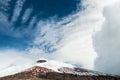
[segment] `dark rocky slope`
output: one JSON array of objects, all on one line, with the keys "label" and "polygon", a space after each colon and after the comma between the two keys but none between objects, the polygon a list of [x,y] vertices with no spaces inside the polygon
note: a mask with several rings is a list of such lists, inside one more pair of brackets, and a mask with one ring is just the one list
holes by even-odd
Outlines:
[{"label": "dark rocky slope", "polygon": [[[0,80],[120,80],[120,76],[105,75],[101,75],[103,74],[99,75],[80,75],[66,72],[66,71],[59,73],[61,72],[56,72],[50,69],[49,69],[42,67],[37,66],[30,68],[26,70],[23,72],[8,76],[0,78]],[[69,68],[68,69],[64,68],[61,70],[65,69],[68,71],[69,70],[70,70],[74,72],[75,71]],[[84,71],[87,72],[85,69],[81,71],[84,72]],[[79,72],[80,74],[80,69]],[[62,69],[58,69],[60,70]]]}]

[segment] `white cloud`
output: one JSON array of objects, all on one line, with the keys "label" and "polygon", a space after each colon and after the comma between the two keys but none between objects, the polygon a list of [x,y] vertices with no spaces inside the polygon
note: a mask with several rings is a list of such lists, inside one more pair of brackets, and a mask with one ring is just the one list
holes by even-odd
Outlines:
[{"label": "white cloud", "polygon": [[[35,40],[35,44],[39,44],[44,40],[46,40],[51,43],[54,44],[57,49],[57,51],[51,54],[48,54],[44,56],[49,58],[58,60],[68,62],[75,64],[79,64],[83,66],[84,68],[93,69],[94,69],[94,62],[97,56],[94,50],[92,40],[92,36],[96,27],[97,30],[99,26],[100,28],[104,20],[104,18],[100,12],[101,11],[95,11],[99,9],[98,7],[94,9],[90,4],[90,9],[89,6],[86,10],[76,13],[78,14],[72,15],[71,15],[63,20],[64,21],[59,22],[55,24],[48,21],[47,23],[40,25],[43,26],[42,29],[40,27],[41,32],[46,32],[46,35],[42,38],[38,35],[37,35]],[[59,43],[56,43],[56,36],[59,37],[63,38],[62,39]],[[38,53],[39,48],[38,47],[34,47],[34,52],[35,53],[37,52],[35,51],[36,49]],[[61,25],[63,24],[67,22],[67,21],[71,21],[71,22],[65,25]],[[72,19],[72,17],[77,17],[74,19]],[[39,28],[38,29],[39,31]],[[42,56],[43,58],[43,55]]]},{"label": "white cloud", "polygon": [[[102,71],[115,74],[120,74],[118,73],[119,69],[119,57],[118,59],[119,51],[119,30],[118,26],[120,25],[118,23],[119,19],[119,15],[115,16],[113,16],[117,14],[115,13],[118,13],[119,7],[112,8],[108,8],[111,10],[106,9],[104,10],[104,7],[111,6],[117,2],[119,0],[110,0],[112,1],[107,0],[103,1],[97,0],[85,0],[87,1],[83,1],[84,5],[86,8],[86,9],[72,16],[78,17],[69,23],[63,26],[64,25],[59,24],[60,23],[64,22],[69,19],[69,17],[64,20],[63,21],[58,23],[59,25],[55,24],[56,25],[52,25],[52,27],[57,26],[63,27],[63,29],[59,31],[58,29],[54,34],[58,36],[60,36],[56,33],[59,32],[62,36],[62,40],[58,45],[57,51],[55,53],[46,55],[47,57],[58,60],[68,62],[75,64],[79,64],[83,65],[84,68],[93,69],[94,69],[94,65],[96,70]],[[52,35],[52,33],[55,29],[50,30],[51,34],[48,34],[51,35],[50,37],[53,37],[52,40],[53,41],[54,35]],[[104,27],[103,24],[106,20],[107,23]],[[96,57],[97,59],[96,63],[95,64]],[[49,24],[51,25],[52,24],[48,22],[48,24]],[[108,63],[104,61],[107,60],[108,62]],[[48,37],[45,38],[49,39],[49,37]],[[103,14],[103,10],[104,12]],[[94,46],[93,44],[94,42]],[[97,57],[98,55],[98,59]],[[113,64],[112,62],[113,60]],[[49,33],[49,30],[48,31]],[[109,52],[106,52],[107,51]],[[115,67],[116,66],[118,67]]]},{"label": "white cloud", "polygon": [[105,21],[101,30],[102,31],[97,32],[94,36],[94,45],[95,49],[98,54],[98,57],[96,61],[95,66],[96,70],[97,70],[113,74],[118,74],[119,76],[120,72],[120,59],[119,61],[120,52],[119,48],[120,48],[120,22],[119,22],[120,20],[120,1],[118,0],[119,2],[118,2],[115,4],[104,8],[104,12],[103,13],[106,19],[106,21]]},{"label": "white cloud", "polygon": [[28,56],[24,54],[26,53],[24,52],[13,49],[8,49],[6,50],[0,50],[0,70],[6,69],[11,66],[27,65],[30,64],[34,61],[31,60],[33,59]]}]

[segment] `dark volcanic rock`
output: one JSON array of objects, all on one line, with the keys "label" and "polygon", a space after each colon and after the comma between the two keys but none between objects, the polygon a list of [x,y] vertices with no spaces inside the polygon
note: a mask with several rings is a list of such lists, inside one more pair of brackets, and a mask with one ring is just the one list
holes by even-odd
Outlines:
[{"label": "dark volcanic rock", "polygon": [[[63,72],[61,73],[53,71],[53,70],[42,67],[36,66],[33,67],[28,69],[23,72],[15,74],[16,75],[12,75],[0,78],[0,80],[120,80],[120,76],[105,75],[96,75],[98,76],[94,75],[81,75],[70,73],[68,72],[73,72],[76,70],[69,68],[65,67],[60,69],[63,71],[65,70],[66,72],[67,73]],[[77,69],[78,72],[82,71],[81,72],[81,73],[84,72],[88,72],[85,70],[80,71],[82,70],[81,69]]]},{"label": "dark volcanic rock", "polygon": [[14,75],[1,78],[0,79],[1,80],[120,80],[120,77],[116,76],[82,76],[70,74],[67,74],[63,73],[65,74],[54,72],[51,72],[47,73],[45,75],[41,74],[37,75],[39,76],[32,75],[34,76],[27,75],[29,74],[22,73],[16,74]]},{"label": "dark volcanic rock", "polygon": [[30,68],[23,72],[24,73],[31,75],[38,75],[40,73],[44,73],[55,72],[53,70],[42,67],[37,66],[33,66],[35,67]]}]

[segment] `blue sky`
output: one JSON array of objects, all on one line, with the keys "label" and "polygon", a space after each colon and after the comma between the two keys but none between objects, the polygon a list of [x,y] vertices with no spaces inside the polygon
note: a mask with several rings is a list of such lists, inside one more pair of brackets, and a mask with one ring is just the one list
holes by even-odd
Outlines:
[{"label": "blue sky", "polygon": [[[55,22],[59,22],[58,21],[63,19],[63,18],[68,16],[68,15],[76,13],[79,9],[77,8],[80,1],[76,0],[65,0],[67,1],[61,0],[51,0],[53,1],[45,0],[35,0],[37,1],[31,0],[23,0],[22,4],[21,5],[23,7],[18,8],[18,10],[16,10],[16,7],[19,6],[19,4],[18,4],[20,0],[13,0],[9,1],[5,0],[7,2],[4,4],[0,5],[2,8],[6,3],[7,5],[2,9],[1,9],[0,13],[2,14],[1,17],[5,16],[5,21],[4,22],[1,18],[0,38],[0,47],[3,48],[14,48],[23,49],[29,47],[32,43],[33,39],[34,40],[36,28],[39,21],[43,21],[43,22],[48,20],[53,17],[55,17]],[[33,25],[29,24],[32,22],[33,18],[35,18]],[[28,9],[29,10],[31,11],[28,13],[26,13]],[[29,16],[24,18],[25,15],[27,15],[25,14],[29,15]],[[14,13],[18,12],[18,15]],[[52,45],[51,43],[50,47]],[[14,21],[12,20],[15,19]],[[33,28],[28,28],[31,27]],[[23,21],[23,17],[24,19]],[[7,11],[4,11],[5,10]],[[5,15],[4,14],[5,12]],[[18,17],[15,17],[16,16]],[[4,28],[5,27],[7,28]],[[16,35],[17,34],[19,35]],[[49,43],[48,44],[49,46]]]}]

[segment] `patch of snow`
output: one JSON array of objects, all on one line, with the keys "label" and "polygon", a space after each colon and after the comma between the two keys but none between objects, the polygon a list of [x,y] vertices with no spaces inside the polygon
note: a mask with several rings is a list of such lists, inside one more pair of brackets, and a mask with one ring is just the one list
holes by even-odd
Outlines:
[{"label": "patch of snow", "polygon": [[45,60],[48,62],[42,63],[38,63],[34,65],[44,67],[50,69],[51,69],[57,72],[58,72],[58,69],[64,67],[74,68],[74,66],[73,65],[61,62],[52,60]]}]

